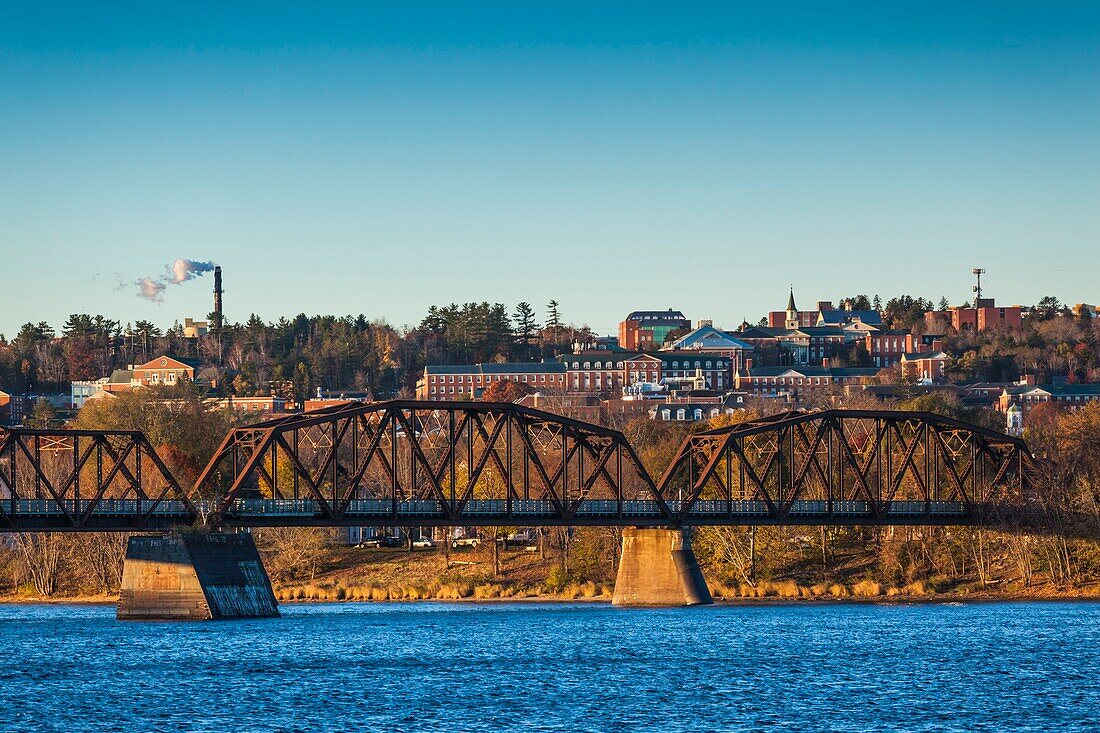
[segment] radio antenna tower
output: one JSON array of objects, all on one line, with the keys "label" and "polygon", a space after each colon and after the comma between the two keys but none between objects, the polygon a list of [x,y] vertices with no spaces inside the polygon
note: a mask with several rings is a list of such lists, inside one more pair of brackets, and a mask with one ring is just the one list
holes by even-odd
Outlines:
[{"label": "radio antenna tower", "polygon": [[984,268],[973,268],[972,273],[977,277],[977,284],[972,288],[976,295],[975,307],[977,307],[977,301],[981,300],[982,296],[981,280],[981,276],[987,272]]}]

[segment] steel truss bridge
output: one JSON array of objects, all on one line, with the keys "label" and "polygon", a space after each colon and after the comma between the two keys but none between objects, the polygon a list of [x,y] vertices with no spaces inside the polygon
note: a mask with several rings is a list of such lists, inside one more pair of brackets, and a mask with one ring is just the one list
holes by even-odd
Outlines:
[{"label": "steel truss bridge", "polygon": [[143,434],[136,431],[39,430],[18,429],[0,433],[0,531],[123,531],[162,530],[200,524],[222,527],[305,526],[639,526],[680,527],[698,525],[963,525],[984,523],[1018,510],[1029,501],[1024,476],[1030,453],[1021,439],[926,412],[836,410],[793,412],[688,435],[659,478],[653,476],[622,432],[508,403],[391,401],[341,405],[233,429],[192,486],[183,488]]}]

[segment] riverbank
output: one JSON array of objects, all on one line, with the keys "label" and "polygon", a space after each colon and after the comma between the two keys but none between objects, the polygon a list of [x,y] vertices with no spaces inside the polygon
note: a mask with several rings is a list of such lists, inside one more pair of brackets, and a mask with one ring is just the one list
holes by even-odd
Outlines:
[{"label": "riverbank", "polygon": [[[721,586],[711,586],[716,603],[739,605],[759,605],[801,603],[912,603],[1057,602],[1075,601],[1100,603],[1100,583],[1067,589],[1044,586],[1027,589],[991,589],[920,593],[902,592],[874,592],[866,586],[857,588],[835,584],[825,593],[779,591],[789,587],[784,583],[758,584],[755,595],[725,594]],[[391,588],[326,586],[320,585],[278,587],[273,589],[280,604],[338,603],[343,602],[399,602],[422,601],[465,603],[494,602],[530,602],[534,603],[579,602],[610,603],[613,589],[605,586],[595,589],[583,584],[560,593],[511,588],[496,584],[484,586],[442,588],[437,594],[411,586]],[[118,596],[56,596],[46,597],[30,594],[0,596],[0,604],[115,605]]]},{"label": "riverbank", "polygon": [[[278,602],[401,601],[610,601],[614,591],[617,543],[609,539],[598,548],[575,542],[566,565],[558,548],[548,548],[545,554],[508,548],[494,558],[491,545],[455,549],[445,554],[438,548],[412,550],[366,548],[326,545],[309,554],[291,545],[276,549],[261,543],[261,550]],[[882,564],[865,545],[836,546],[825,569],[807,553],[782,568],[768,568],[754,584],[731,576],[730,564],[704,564],[704,573],[715,600],[740,603],[808,601],[876,601],[919,602],[1062,600],[1100,600],[1100,578],[1080,573],[1076,584],[1054,583],[1046,573],[1032,573],[1030,584],[1023,581],[1010,562],[991,563],[983,581],[973,572],[955,575],[933,574],[905,583],[882,580],[898,573],[883,573]],[[51,597],[41,596],[30,581],[0,585],[0,603],[47,603],[114,604],[114,595],[89,593],[93,578],[66,574]]]}]

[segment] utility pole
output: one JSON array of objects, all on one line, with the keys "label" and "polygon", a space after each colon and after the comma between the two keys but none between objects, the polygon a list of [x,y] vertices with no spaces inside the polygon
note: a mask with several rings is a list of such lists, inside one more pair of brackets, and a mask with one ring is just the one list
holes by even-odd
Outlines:
[{"label": "utility pole", "polygon": [[977,277],[977,284],[972,288],[976,295],[975,307],[979,307],[977,301],[980,301],[982,297],[981,276],[987,272],[984,268],[973,268],[972,273]]}]

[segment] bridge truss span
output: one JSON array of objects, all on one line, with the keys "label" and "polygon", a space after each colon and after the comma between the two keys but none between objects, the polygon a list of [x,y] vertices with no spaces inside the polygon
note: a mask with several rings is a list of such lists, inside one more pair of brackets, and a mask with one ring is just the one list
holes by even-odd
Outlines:
[{"label": "bridge truss span", "polygon": [[632,447],[620,432],[509,403],[391,401],[344,405],[231,430],[197,483],[196,494],[217,499],[216,519],[225,524],[335,525],[348,524],[488,525],[577,524],[628,522],[632,514],[669,524],[675,513],[663,500]]},{"label": "bridge truss span", "polygon": [[196,509],[144,434],[139,431],[79,430],[38,430],[17,428],[0,432],[0,530],[113,531],[152,530],[193,524],[199,517]]},{"label": "bridge truss span", "polygon": [[1030,455],[1022,439],[932,414],[915,412],[834,410],[787,413],[689,434],[658,481],[654,479],[620,431],[509,403],[395,401],[347,404],[232,429],[186,495],[142,432],[132,431],[26,430],[0,431],[0,531],[123,531],[169,529],[204,523],[212,527],[315,526],[559,526],[682,527],[696,525],[825,525],[895,524],[968,525],[1026,517],[1029,499],[1024,481]]},{"label": "bridge truss span", "polygon": [[678,509],[677,522],[688,524],[975,524],[1022,503],[1024,470],[1029,454],[1024,440],[931,413],[891,411],[829,410],[788,413],[689,435],[657,485],[661,493]]}]

